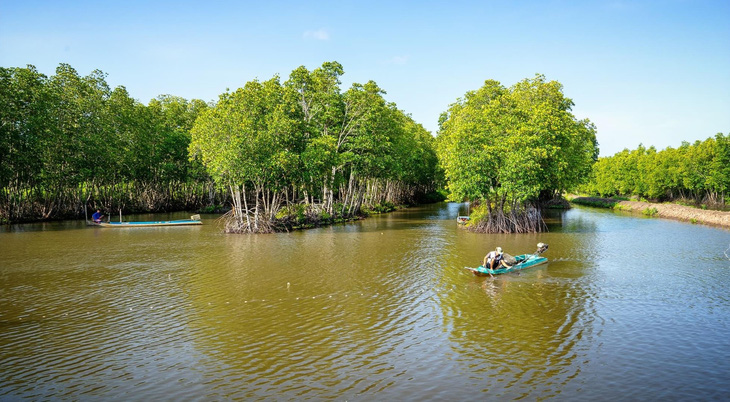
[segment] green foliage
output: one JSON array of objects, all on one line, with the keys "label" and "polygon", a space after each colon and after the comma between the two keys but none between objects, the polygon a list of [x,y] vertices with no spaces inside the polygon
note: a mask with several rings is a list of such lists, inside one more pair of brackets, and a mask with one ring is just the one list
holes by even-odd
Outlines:
[{"label": "green foliage", "polygon": [[730,188],[730,136],[719,133],[714,137],[703,141],[697,141],[693,144],[684,143],[678,149],[670,148],[660,151],[652,147],[647,149],[641,145],[636,149],[630,151],[626,149],[612,156],[600,158],[594,166],[590,176],[592,180],[580,189],[585,193],[604,197],[617,195],[632,196],[655,201],[680,201],[684,199],[692,200],[693,205],[706,202],[714,206],[721,206],[725,204],[725,196]]},{"label": "green foliage", "polygon": [[[432,135],[405,113],[384,99],[385,92],[373,81],[341,88],[342,65],[329,61],[311,71],[302,66],[294,70],[283,84],[276,76],[267,81],[252,80],[236,91],[223,93],[215,105],[164,94],[144,105],[133,99],[124,87],[110,88],[101,70],[82,77],[70,65],[61,64],[51,78],[38,73],[35,68],[0,68],[0,196],[0,220],[9,221],[30,217],[46,218],[78,213],[83,204],[111,209],[158,210],[183,206],[198,209],[206,204],[221,205],[220,191],[229,191],[240,220],[253,215],[255,231],[271,230],[273,220],[295,216],[297,221],[351,219],[365,207],[411,202],[443,185]],[[279,208],[302,203],[306,209],[279,214]]]},{"label": "green foliage", "polygon": [[493,205],[498,213],[503,213],[506,207],[516,210],[518,205],[534,203],[541,199],[547,200],[567,190],[573,189],[585,181],[598,154],[594,125],[586,120],[577,120],[570,112],[573,102],[562,94],[562,85],[555,81],[546,81],[544,76],[539,75],[532,79],[526,79],[507,89],[497,81],[489,80],[478,90],[468,92],[442,115],[437,143],[438,155],[445,173],[452,200],[482,200],[485,205]]},{"label": "green foliage", "polygon": [[441,189],[429,192],[420,197],[418,200],[419,203],[427,204],[445,201],[448,199],[448,191],[445,189]]},{"label": "green foliage", "polygon": [[290,219],[294,221],[296,225],[300,225],[307,222],[307,206],[303,204],[294,204],[283,207],[279,210],[276,215],[276,219],[283,220]]},{"label": "green foliage", "polygon": [[614,199],[607,200],[599,199],[592,199],[579,197],[572,200],[571,202],[581,205],[596,207],[613,209],[619,205],[618,202],[620,200]]},{"label": "green foliage", "polygon": [[392,202],[386,201],[385,202],[377,204],[372,207],[372,212],[377,213],[385,213],[395,211],[397,208]]},{"label": "green foliage", "polygon": [[32,65],[25,68],[0,68],[0,152],[3,156],[0,165],[0,218],[9,221],[75,216],[83,212],[83,203],[108,208],[121,208],[141,210],[182,207],[194,208],[202,204],[208,180],[206,174],[187,159],[190,128],[198,113],[208,106],[201,101],[186,101],[180,98],[162,97],[146,106],[131,98],[124,87],[110,88],[103,72],[96,70],[83,78],[69,64],[60,64],[51,78],[39,74]]},{"label": "green foliage", "polygon": [[366,206],[362,208],[362,213],[366,215],[379,214],[386,213],[394,211],[398,209],[396,205],[388,201],[384,201],[384,202]]},{"label": "green foliage", "polygon": [[215,213],[219,212],[224,209],[222,205],[209,205],[203,207],[198,210],[199,213],[210,213],[208,214]]},{"label": "green foliage", "polygon": [[190,144],[190,153],[194,156],[199,156],[208,173],[217,181],[224,184],[252,182],[259,185],[275,187],[282,178],[283,171],[292,163],[288,154],[295,139],[297,122],[291,117],[289,112],[282,102],[284,92],[277,76],[266,82],[253,81],[248,83],[242,88],[232,93],[223,94],[215,108],[207,110],[196,121],[192,129],[192,140]]},{"label": "green foliage", "polygon": [[644,215],[649,216],[654,216],[658,214],[658,210],[657,209],[653,207],[648,207],[650,208],[645,208],[642,212]]},{"label": "green foliage", "polygon": [[489,220],[491,216],[491,212],[488,206],[484,204],[478,204],[473,207],[470,216],[470,220],[467,221],[465,225],[468,227],[476,223],[485,221]]},{"label": "green foliage", "polygon": [[266,82],[252,81],[233,93],[223,94],[215,107],[202,114],[192,128],[191,156],[201,161],[207,172],[218,184],[230,187],[234,201],[238,194],[242,200],[237,231],[262,231],[251,226],[251,217],[255,226],[268,219],[289,219],[291,212],[279,213],[283,196],[287,203],[319,203],[322,209],[305,215],[315,223],[352,217],[367,208],[378,209],[395,199],[414,198],[418,194],[432,191],[439,176],[438,162],[431,134],[383,98],[384,92],[373,80],[363,84],[355,83],[344,92],[340,89],[340,77],[344,71],[339,63],[329,62],[311,71],[302,66],[294,70],[282,85],[277,76]]},{"label": "green foliage", "polygon": [[522,202],[537,198],[542,191],[558,193],[575,188],[589,172],[597,153],[594,125],[587,121],[578,121],[570,112],[573,102],[562,95],[562,86],[556,81],[547,82],[542,75],[530,80],[525,80],[508,89],[493,81],[487,81],[481,89],[467,93],[465,98],[452,105],[446,115],[442,116],[438,149],[452,195],[452,199],[493,200],[505,197]]},{"label": "green foliage", "polygon": [[22,183],[34,181],[43,165],[43,160],[37,156],[43,151],[44,136],[51,130],[50,119],[51,95],[47,87],[47,77],[41,74],[32,65],[27,68],[0,68],[0,127],[0,154],[2,158],[0,165],[0,188],[5,188],[12,183]]}]

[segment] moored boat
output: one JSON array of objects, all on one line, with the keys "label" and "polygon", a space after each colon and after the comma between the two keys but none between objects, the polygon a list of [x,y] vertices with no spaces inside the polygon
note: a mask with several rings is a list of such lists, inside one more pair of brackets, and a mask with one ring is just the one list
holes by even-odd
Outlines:
[{"label": "moored boat", "polygon": [[101,222],[99,223],[91,221],[87,221],[87,224],[94,226],[117,228],[151,227],[164,226],[174,226],[197,225],[203,225],[199,215],[193,215],[190,219],[163,221],[149,221],[127,222]]}]

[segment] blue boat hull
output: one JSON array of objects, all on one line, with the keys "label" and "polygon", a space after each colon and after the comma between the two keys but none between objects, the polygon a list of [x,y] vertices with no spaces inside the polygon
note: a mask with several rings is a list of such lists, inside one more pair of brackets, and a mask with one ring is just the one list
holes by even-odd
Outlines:
[{"label": "blue boat hull", "polygon": [[111,222],[93,223],[93,225],[102,227],[115,228],[124,228],[145,227],[168,226],[200,225],[202,225],[202,221],[186,219],[184,220],[160,221],[152,221],[130,222]]}]

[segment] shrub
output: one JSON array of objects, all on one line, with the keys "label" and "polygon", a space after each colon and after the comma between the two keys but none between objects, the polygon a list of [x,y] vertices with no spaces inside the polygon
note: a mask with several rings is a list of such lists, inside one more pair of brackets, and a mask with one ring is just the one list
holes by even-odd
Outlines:
[{"label": "shrub", "polygon": [[385,202],[378,204],[377,204],[372,207],[372,211],[375,213],[384,213],[389,212],[397,210],[396,209],[395,205],[391,202],[385,201]]},{"label": "shrub", "polygon": [[649,216],[653,216],[657,215],[658,211],[655,207],[649,207],[651,208],[647,208],[642,211],[644,215]]}]

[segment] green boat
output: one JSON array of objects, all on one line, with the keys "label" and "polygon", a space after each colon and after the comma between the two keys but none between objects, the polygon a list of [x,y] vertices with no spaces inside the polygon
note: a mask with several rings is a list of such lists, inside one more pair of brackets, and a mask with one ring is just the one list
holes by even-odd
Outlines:
[{"label": "green boat", "polygon": [[479,276],[495,275],[518,271],[524,269],[533,267],[547,263],[548,259],[539,255],[548,249],[548,245],[543,243],[538,243],[538,248],[536,252],[532,254],[525,254],[514,256],[514,264],[509,266],[502,265],[497,269],[490,269],[481,265],[477,268],[465,267],[467,270],[471,271],[474,275]]}]

